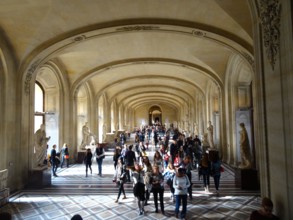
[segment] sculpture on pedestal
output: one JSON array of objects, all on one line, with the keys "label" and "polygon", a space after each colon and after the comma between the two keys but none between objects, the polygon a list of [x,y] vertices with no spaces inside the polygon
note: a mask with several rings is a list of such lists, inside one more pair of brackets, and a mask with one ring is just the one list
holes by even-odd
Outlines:
[{"label": "sculpture on pedestal", "polygon": [[204,133],[202,140],[202,148],[203,152],[204,152],[209,149],[208,134],[206,133]]},{"label": "sculpture on pedestal", "polygon": [[208,135],[208,140],[210,148],[214,148],[213,133],[213,124],[212,126],[211,121],[209,121],[208,124],[208,129],[207,127]]},{"label": "sculpture on pedestal", "polygon": [[240,136],[240,143],[241,159],[241,163],[239,167],[239,168],[243,169],[247,169],[251,168],[251,159],[250,146],[247,132],[244,123],[240,123],[239,126],[241,127]]},{"label": "sculpture on pedestal", "polygon": [[34,167],[43,166],[45,165],[45,161],[47,157],[47,142],[49,141],[50,137],[46,137],[45,125],[43,123],[40,127],[40,129],[38,129],[34,135],[34,139],[35,155],[35,160]]},{"label": "sculpture on pedestal", "polygon": [[86,146],[90,144],[92,137],[92,135],[88,126],[88,122],[85,122],[84,126],[82,128],[82,143],[81,141],[80,149],[86,149]]},{"label": "sculpture on pedestal", "polygon": [[199,132],[197,123],[193,123],[194,136],[200,135],[199,134]]},{"label": "sculpture on pedestal", "polygon": [[107,128],[106,124],[103,124],[103,133],[102,138],[103,138],[102,142],[106,142],[106,138]]}]

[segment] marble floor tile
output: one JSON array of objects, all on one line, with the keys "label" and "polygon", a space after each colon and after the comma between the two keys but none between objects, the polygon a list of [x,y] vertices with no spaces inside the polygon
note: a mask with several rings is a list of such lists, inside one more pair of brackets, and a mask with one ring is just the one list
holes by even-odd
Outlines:
[{"label": "marble floor tile", "polygon": [[[39,189],[24,189],[11,195],[8,204],[0,208],[0,212],[9,211],[12,215],[14,220],[70,220],[74,214],[80,214],[85,220],[115,220],[142,219],[154,220],[158,219],[163,220],[175,220],[175,205],[170,198],[170,191],[166,186],[164,197],[165,215],[155,212],[152,195],[148,206],[145,206],[145,215],[139,217],[136,201],[132,193],[132,183],[125,184],[127,199],[123,200],[120,198],[119,203],[115,203],[118,191],[116,184],[112,182],[114,173],[111,155],[106,157],[103,167],[103,177],[98,177],[97,172],[98,168],[95,162],[93,164],[93,174],[85,178],[85,168],[83,164],[71,164],[69,168],[57,169],[58,178],[52,177],[52,186]],[[187,213],[186,219],[205,219],[220,220],[224,219],[231,220],[246,220],[249,216],[252,210],[260,208],[260,191],[246,191],[236,187],[235,180],[235,176],[232,169],[231,170],[227,167],[221,178],[220,193],[217,197],[214,189],[212,179],[210,193],[205,193],[203,187],[202,180],[199,180],[197,170],[192,171],[193,193],[193,200],[188,200]]]}]

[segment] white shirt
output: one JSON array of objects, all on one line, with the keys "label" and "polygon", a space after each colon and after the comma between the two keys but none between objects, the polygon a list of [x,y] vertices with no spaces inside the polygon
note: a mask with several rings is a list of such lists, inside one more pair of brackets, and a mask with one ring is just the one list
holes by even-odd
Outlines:
[{"label": "white shirt", "polygon": [[182,176],[184,177],[178,177],[176,174],[173,179],[173,186],[175,190],[174,195],[187,195],[188,191],[188,187],[190,186],[190,182],[187,176],[187,175]]}]

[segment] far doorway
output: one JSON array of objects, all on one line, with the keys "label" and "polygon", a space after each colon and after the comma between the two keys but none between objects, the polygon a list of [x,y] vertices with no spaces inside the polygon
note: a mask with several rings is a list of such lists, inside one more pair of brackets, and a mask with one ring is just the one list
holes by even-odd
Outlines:
[{"label": "far doorway", "polygon": [[149,110],[149,125],[153,125],[157,124],[156,125],[160,124],[161,126],[162,122],[162,112],[160,107],[158,106],[152,106]]}]

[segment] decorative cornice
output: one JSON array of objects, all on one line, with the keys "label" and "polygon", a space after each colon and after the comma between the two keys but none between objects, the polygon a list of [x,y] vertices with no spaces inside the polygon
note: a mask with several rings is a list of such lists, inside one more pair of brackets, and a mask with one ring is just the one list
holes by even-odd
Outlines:
[{"label": "decorative cornice", "polygon": [[27,94],[29,94],[30,90],[30,84],[32,77],[33,73],[34,73],[38,66],[38,62],[36,62],[32,64],[28,70],[27,75],[26,73],[25,83],[25,87],[24,87],[26,95]]},{"label": "decorative cornice", "polygon": [[274,66],[277,59],[277,55],[279,50],[280,42],[280,15],[281,7],[279,1],[280,0],[260,0],[260,21],[262,25],[264,34],[263,37],[264,45],[266,49],[266,51],[267,57],[271,65],[273,70],[274,70]]},{"label": "decorative cornice", "polygon": [[161,28],[158,26],[145,26],[137,25],[135,26],[128,26],[120,28],[115,29],[118,31],[141,31],[152,30],[156,30]]}]

